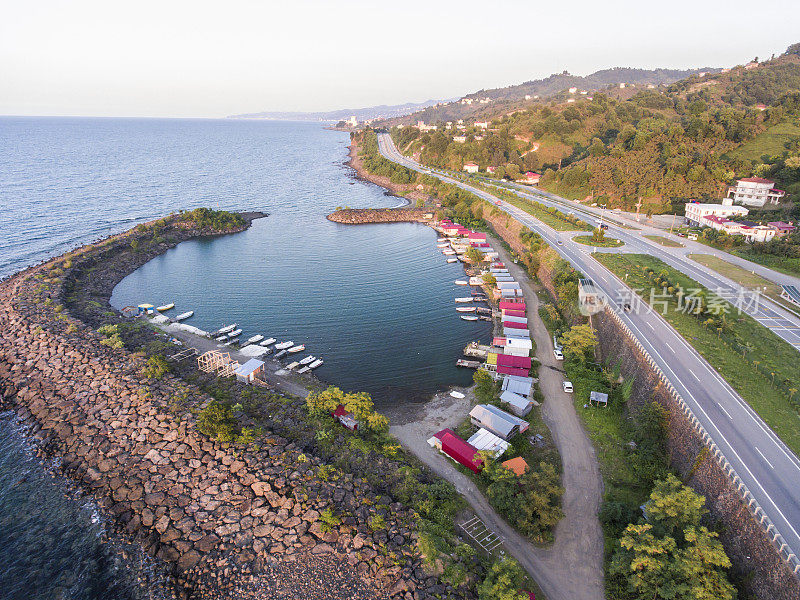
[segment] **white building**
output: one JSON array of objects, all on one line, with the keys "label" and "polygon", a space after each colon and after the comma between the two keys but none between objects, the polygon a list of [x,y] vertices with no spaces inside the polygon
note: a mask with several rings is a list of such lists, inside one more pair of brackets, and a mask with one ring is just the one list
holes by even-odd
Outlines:
[{"label": "white building", "polygon": [[457,143],[461,143],[462,144],[466,142],[466,135],[457,135],[453,137],[453,141]]},{"label": "white building", "polygon": [[689,203],[685,204],[685,218],[690,224],[701,225],[705,225],[702,219],[707,216],[716,216],[725,218],[731,216],[746,216],[750,211],[742,206],[733,206],[731,198],[725,198],[721,204],[709,203]]},{"label": "white building", "polygon": [[469,173],[478,173],[479,167],[479,165],[473,162],[464,163],[463,170]]},{"label": "white building", "polygon": [[484,121],[482,122],[474,122],[474,126],[481,129],[486,130],[489,126],[489,122]]},{"label": "white building", "polygon": [[358,123],[358,121],[355,115],[353,115],[346,121],[349,126],[353,127],[357,127]]},{"label": "white building", "polygon": [[577,87],[572,87],[568,90],[570,94],[575,94],[577,91]]},{"label": "white building", "polygon": [[771,180],[756,177],[752,177],[738,180],[736,186],[729,187],[727,197],[733,201],[744,205],[761,207],[768,203],[778,204],[780,200],[786,193],[782,190],[774,189],[775,182]]}]

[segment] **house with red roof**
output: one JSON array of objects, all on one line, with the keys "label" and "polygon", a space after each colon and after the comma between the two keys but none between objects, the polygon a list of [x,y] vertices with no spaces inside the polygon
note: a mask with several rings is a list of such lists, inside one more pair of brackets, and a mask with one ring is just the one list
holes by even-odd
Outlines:
[{"label": "house with red roof", "polygon": [[524,176],[525,177],[515,180],[519,183],[530,185],[535,185],[539,183],[541,177],[540,174],[533,172],[526,172]]},{"label": "house with red roof", "polygon": [[358,428],[358,424],[353,413],[348,412],[342,404],[339,404],[335,410],[331,414],[337,421],[345,427],[351,430],[355,430]]},{"label": "house with red roof", "polygon": [[756,206],[761,207],[767,204],[778,204],[785,195],[785,191],[774,188],[775,182],[771,180],[758,177],[750,177],[738,180],[736,185],[729,187],[727,197],[733,200],[733,202],[748,206]]},{"label": "house with red roof", "polygon": [[796,229],[795,224],[779,221],[777,222],[769,222],[768,225],[776,230],[775,237],[782,237],[791,233]]},{"label": "house with red roof", "polygon": [[477,449],[458,436],[450,429],[444,429],[434,434],[428,441],[428,444],[436,448],[456,462],[463,465],[477,474],[483,467],[483,461],[478,454]]},{"label": "house with red roof", "polygon": [[479,167],[479,165],[473,162],[468,162],[463,165],[463,170],[469,173],[478,173]]}]

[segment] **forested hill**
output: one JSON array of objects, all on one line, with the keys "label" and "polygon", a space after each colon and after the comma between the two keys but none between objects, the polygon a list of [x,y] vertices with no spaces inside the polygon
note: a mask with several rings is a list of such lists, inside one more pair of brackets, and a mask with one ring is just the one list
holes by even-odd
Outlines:
[{"label": "forested hill", "polygon": [[[442,123],[436,132],[424,132],[408,127],[392,130],[401,150],[417,155],[425,164],[460,170],[465,162],[475,161],[483,172],[488,166],[495,167],[494,177],[518,178],[521,171],[543,172],[541,186],[574,199],[598,201],[632,210],[641,198],[643,211],[684,213],[682,204],[691,198],[718,200],[736,177],[755,175],[775,179],[791,200],[800,200],[800,44],[793,45],[782,56],[760,63],[749,63],[720,74],[693,75],[667,87],[652,89],[634,89],[626,99],[606,92],[583,95],[564,92],[551,101],[532,102],[526,107],[511,111],[487,112],[489,131],[478,129],[470,119],[461,131]],[[786,203],[783,216],[790,216],[791,204]]]}]

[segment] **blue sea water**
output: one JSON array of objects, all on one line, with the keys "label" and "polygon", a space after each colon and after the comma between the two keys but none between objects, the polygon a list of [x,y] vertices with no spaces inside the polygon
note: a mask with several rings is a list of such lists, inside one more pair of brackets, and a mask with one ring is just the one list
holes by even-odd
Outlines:
[{"label": "blue sea water", "polygon": [[[468,340],[489,338],[490,324],[460,321],[453,299],[466,291],[452,283],[464,274],[459,264],[448,264],[436,247],[434,231],[417,224],[341,225],[328,222],[324,216],[338,207],[396,207],[402,200],[385,194],[381,188],[354,179],[346,161],[348,136],[313,123],[219,120],[3,118],[0,126],[0,277],[82,244],[177,210],[201,207],[267,211],[271,216],[255,221],[248,231],[235,235],[186,242],[140,268],[116,286],[112,305],[176,302],[176,311],[195,310],[191,324],[211,330],[236,320],[244,330],[243,338],[259,333],[306,344],[308,351],[326,361],[316,374],[325,381],[347,389],[371,392],[380,408],[389,409],[423,400],[438,389],[469,383],[471,373],[453,366]],[[62,510],[71,511],[73,527],[84,537],[85,545],[66,538],[57,526],[50,529],[52,542],[69,561],[52,562],[60,553],[28,555],[29,567],[42,575],[71,569],[86,573],[85,565],[97,556],[91,541],[96,537],[82,507],[65,497]],[[9,518],[10,511],[29,511],[39,505],[35,494],[14,494],[3,476],[12,466],[0,462],[0,523]],[[17,437],[8,426],[0,426],[0,444],[17,445]],[[10,551],[25,554],[22,538],[14,538]],[[122,597],[105,595],[100,591],[81,592],[85,598]],[[0,587],[9,568],[0,561]],[[27,597],[55,597],[45,591]],[[102,582],[103,568],[93,578]],[[48,480],[35,485],[59,485]]]}]

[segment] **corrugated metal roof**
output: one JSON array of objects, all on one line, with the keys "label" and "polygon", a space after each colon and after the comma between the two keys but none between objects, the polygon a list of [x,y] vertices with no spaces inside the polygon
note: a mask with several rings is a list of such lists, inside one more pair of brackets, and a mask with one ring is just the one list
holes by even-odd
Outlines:
[{"label": "corrugated metal roof", "polygon": [[522,311],[526,310],[526,304],[523,302],[500,301],[499,306],[501,310],[505,309],[514,310],[522,310]]},{"label": "corrugated metal roof", "polygon": [[530,333],[528,329],[521,329],[507,328],[505,326],[503,332],[507,339],[510,338],[524,338],[530,339]]},{"label": "corrugated metal roof", "polygon": [[502,309],[501,312],[504,317],[509,317],[513,316],[520,317],[525,317],[527,313],[523,310],[518,310]]},{"label": "corrugated metal roof", "polygon": [[245,363],[236,368],[234,372],[235,375],[246,377],[250,375],[259,369],[263,367],[265,363],[257,359],[250,359]]},{"label": "corrugated metal roof", "polygon": [[526,322],[513,321],[509,320],[503,320],[503,328],[518,329],[527,329],[527,319]]},{"label": "corrugated metal roof", "polygon": [[497,355],[497,365],[499,366],[512,367],[530,370],[532,363],[531,358],[525,357],[502,354],[503,355]]},{"label": "corrugated metal roof", "polygon": [[496,458],[500,456],[509,448],[510,444],[506,441],[484,428],[480,428],[476,433],[471,436],[467,442],[479,451],[484,451],[491,452]]},{"label": "corrugated metal roof", "polygon": [[530,401],[521,395],[510,390],[504,390],[500,396],[500,400],[521,411],[526,411],[533,405]]},{"label": "corrugated metal roof", "polygon": [[442,451],[452,458],[477,473],[482,467],[482,460],[478,457],[476,448],[456,435],[450,429],[446,429],[434,435],[441,441]]},{"label": "corrugated metal roof", "polygon": [[503,322],[518,323],[522,324],[527,325],[528,321],[527,317],[521,316],[505,315],[503,318]]},{"label": "corrugated metal roof", "polygon": [[502,389],[505,391],[509,391],[522,396],[528,396],[531,394],[533,383],[533,378],[527,377],[509,375],[504,378],[502,385]]},{"label": "corrugated metal roof", "polygon": [[488,352],[486,363],[490,365],[495,365],[497,364],[497,360],[498,354],[496,353],[490,352],[489,354]]},{"label": "corrugated metal roof", "polygon": [[530,350],[534,346],[530,338],[511,338],[506,340],[506,346],[510,346],[515,347],[522,348]]},{"label": "corrugated metal roof", "polygon": [[514,375],[523,376],[529,373],[528,369],[512,367],[508,366],[497,366],[497,373],[508,375]]}]

